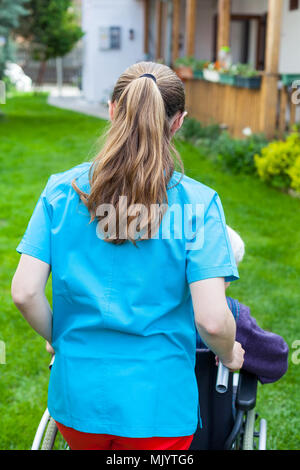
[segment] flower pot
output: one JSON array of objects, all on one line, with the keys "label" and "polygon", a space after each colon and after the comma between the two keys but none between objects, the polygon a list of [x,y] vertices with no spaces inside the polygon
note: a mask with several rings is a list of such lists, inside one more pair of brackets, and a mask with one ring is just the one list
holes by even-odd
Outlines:
[{"label": "flower pot", "polygon": [[237,87],[239,87],[251,89],[259,89],[261,85],[261,76],[250,77],[236,76],[236,81],[235,83]]},{"label": "flower pot", "polygon": [[220,74],[220,83],[225,84],[231,85],[231,86],[235,85],[236,81],[236,77],[234,75],[224,74]]},{"label": "flower pot", "polygon": [[199,79],[203,79],[203,70],[197,70],[193,72],[193,74],[194,78]]},{"label": "flower pot", "polygon": [[219,82],[220,78],[219,72],[215,70],[204,69],[203,72],[204,79],[208,81],[215,82]]},{"label": "flower pot", "polygon": [[192,79],[193,77],[193,71],[191,67],[187,66],[182,66],[175,68],[175,71],[178,76],[181,80]]}]

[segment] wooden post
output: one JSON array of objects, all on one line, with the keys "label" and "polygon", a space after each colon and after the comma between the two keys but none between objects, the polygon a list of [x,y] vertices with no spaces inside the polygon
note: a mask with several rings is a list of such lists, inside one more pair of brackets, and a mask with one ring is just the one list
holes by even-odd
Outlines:
[{"label": "wooden post", "polygon": [[193,56],[195,52],[195,38],[196,18],[196,8],[197,4],[196,0],[186,0],[186,55],[189,56]]},{"label": "wooden post", "polygon": [[217,46],[217,59],[220,49],[223,47],[230,47],[230,31],[231,9],[231,0],[218,0],[218,23]]},{"label": "wooden post", "polygon": [[180,0],[173,0],[173,18],[172,39],[172,61],[173,65],[174,63],[179,56],[179,41],[180,19]]},{"label": "wooden post", "polygon": [[145,54],[149,54],[149,32],[150,14],[150,1],[148,0],[144,0],[144,52]]},{"label": "wooden post", "polygon": [[278,70],[280,43],[281,36],[280,35],[281,30],[282,14],[283,0],[269,0],[268,5],[267,33],[266,42],[266,57],[265,61],[266,65],[262,82],[261,97],[261,117],[260,124],[261,130],[269,138],[273,138],[276,131],[277,117],[278,91]]},{"label": "wooden post", "polygon": [[292,130],[292,128],[295,124],[296,120],[296,111],[297,105],[292,102],[291,95],[290,98],[290,116],[289,129]]},{"label": "wooden post", "polygon": [[156,47],[155,45],[156,53],[156,60],[161,59],[162,39],[162,20],[163,6],[163,2],[160,0],[156,0]]}]

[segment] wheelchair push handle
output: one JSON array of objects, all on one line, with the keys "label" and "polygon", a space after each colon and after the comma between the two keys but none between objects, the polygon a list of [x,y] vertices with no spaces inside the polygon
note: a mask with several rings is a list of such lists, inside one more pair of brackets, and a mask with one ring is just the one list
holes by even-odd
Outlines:
[{"label": "wheelchair push handle", "polygon": [[216,386],[216,391],[219,393],[224,393],[226,392],[228,388],[229,370],[228,368],[224,366],[221,362],[219,362],[217,375]]}]

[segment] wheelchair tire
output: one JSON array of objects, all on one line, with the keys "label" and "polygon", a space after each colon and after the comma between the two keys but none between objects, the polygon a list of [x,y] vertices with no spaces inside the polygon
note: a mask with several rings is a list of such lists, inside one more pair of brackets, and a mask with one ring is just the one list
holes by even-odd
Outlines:
[{"label": "wheelchair tire", "polygon": [[45,434],[42,444],[41,450],[52,450],[54,445],[55,440],[57,435],[58,429],[55,422],[52,417],[50,418]]},{"label": "wheelchair tire", "polygon": [[243,439],[243,450],[253,450],[254,433],[255,427],[255,409],[253,409],[249,411],[248,410],[247,414]]}]

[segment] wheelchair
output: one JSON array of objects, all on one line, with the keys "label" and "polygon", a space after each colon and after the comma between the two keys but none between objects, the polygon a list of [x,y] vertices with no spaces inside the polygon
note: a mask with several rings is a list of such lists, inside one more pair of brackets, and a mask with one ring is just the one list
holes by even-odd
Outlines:
[{"label": "wheelchair", "polygon": [[195,369],[199,393],[199,398],[202,427],[198,424],[190,449],[191,450],[266,450],[267,434],[267,423],[265,419],[260,419],[255,410],[258,378],[242,369],[239,373],[228,373],[228,380],[221,393],[217,389],[218,369],[215,364],[215,355],[207,349],[199,349],[196,353],[196,362]]},{"label": "wheelchair", "polygon": [[[255,411],[257,392],[257,377],[243,370],[238,373],[228,373],[224,376],[220,371],[222,365],[216,366],[215,361],[215,355],[207,349],[197,349],[195,370],[199,393],[199,401],[202,427],[199,423],[189,450],[193,451],[202,450],[266,450],[267,430],[267,424],[265,419],[260,419]],[[59,433],[55,422],[46,408],[35,435],[31,450],[69,450],[68,446]]]}]

